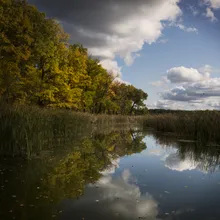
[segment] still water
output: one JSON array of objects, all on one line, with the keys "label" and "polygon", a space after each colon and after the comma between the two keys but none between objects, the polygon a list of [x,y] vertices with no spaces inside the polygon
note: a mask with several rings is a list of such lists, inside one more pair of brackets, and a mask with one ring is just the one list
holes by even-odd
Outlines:
[{"label": "still water", "polygon": [[0,168],[0,219],[45,220],[53,219],[66,220],[126,220],[141,219],[154,220],[158,219],[177,220],[220,220],[220,157],[220,147],[207,145],[185,140],[181,140],[176,137],[155,133],[129,130],[113,132],[106,134],[94,134],[80,139],[68,146],[56,147],[52,150],[45,150],[39,155],[34,155],[30,161],[17,158],[1,157]]}]

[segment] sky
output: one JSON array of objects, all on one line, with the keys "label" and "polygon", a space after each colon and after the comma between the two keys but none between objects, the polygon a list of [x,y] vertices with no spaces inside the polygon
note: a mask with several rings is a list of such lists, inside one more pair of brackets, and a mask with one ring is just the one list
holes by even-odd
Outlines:
[{"label": "sky", "polygon": [[100,59],[100,63],[112,74],[117,77],[118,81],[129,83],[143,90],[148,93],[148,99],[145,104],[150,108],[179,109],[220,109],[220,13],[220,0],[61,0],[29,0],[29,2],[45,13],[49,17],[57,19],[63,27],[66,32],[70,34],[72,43],[79,43],[88,48],[89,54]]}]

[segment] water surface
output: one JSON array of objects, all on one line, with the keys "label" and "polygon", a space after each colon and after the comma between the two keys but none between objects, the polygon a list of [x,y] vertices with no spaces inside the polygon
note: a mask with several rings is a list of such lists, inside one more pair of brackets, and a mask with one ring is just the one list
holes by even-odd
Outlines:
[{"label": "water surface", "polygon": [[220,219],[220,186],[219,159],[220,147],[183,140],[180,140],[176,137],[147,132],[127,130],[87,136],[76,141],[70,146],[56,147],[52,150],[42,151],[41,155],[36,155],[30,160],[25,161],[18,158],[1,157],[0,166],[0,219],[32,219],[87,220],[110,220],[114,219],[121,220],[146,219],[153,220],[159,219],[180,220],[209,220]]}]

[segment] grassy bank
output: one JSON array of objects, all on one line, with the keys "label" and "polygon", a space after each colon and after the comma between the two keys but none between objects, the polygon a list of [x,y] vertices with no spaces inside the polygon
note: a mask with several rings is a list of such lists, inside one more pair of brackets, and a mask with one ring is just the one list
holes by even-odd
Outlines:
[{"label": "grassy bank", "polygon": [[144,123],[144,127],[148,127],[153,128],[158,131],[165,132],[172,132],[182,136],[187,136],[193,139],[200,141],[213,142],[220,143],[220,112],[216,111],[194,111],[190,112],[169,113],[163,114],[151,114],[145,118]]},{"label": "grassy bank", "polygon": [[84,113],[80,113],[67,110],[43,109],[38,107],[20,106],[12,106],[1,104],[0,107],[0,155],[9,155],[29,157],[34,154],[38,154],[42,151],[50,150],[55,147],[62,147],[65,145],[69,145],[78,139],[86,135],[88,135],[94,132],[105,132],[111,129],[118,129],[139,124],[141,117],[118,116],[100,115],[95,115]]}]

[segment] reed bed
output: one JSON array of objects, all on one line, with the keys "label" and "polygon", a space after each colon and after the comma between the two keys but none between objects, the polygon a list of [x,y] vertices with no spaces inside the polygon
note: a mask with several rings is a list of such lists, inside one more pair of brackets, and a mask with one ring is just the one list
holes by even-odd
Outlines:
[{"label": "reed bed", "polygon": [[118,116],[104,115],[94,115],[86,113],[74,112],[69,110],[47,109],[36,107],[16,105],[13,106],[4,104],[0,104],[0,155],[9,156],[16,156],[29,158],[33,155],[39,154],[43,151],[52,149],[56,147],[63,147],[66,145],[71,145],[73,142],[86,135],[90,135],[94,132],[107,132],[116,128],[118,129],[136,125],[141,123],[141,117]]},{"label": "reed bed", "polygon": [[144,123],[144,127],[148,127],[153,128],[158,131],[165,132],[172,132],[182,136],[187,136],[193,139],[200,141],[213,142],[220,143],[220,111],[193,111],[189,112],[172,113],[153,115],[149,115],[145,118]]}]

